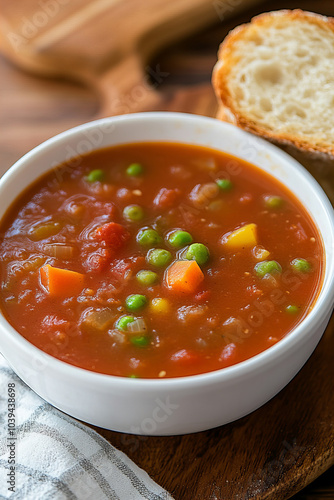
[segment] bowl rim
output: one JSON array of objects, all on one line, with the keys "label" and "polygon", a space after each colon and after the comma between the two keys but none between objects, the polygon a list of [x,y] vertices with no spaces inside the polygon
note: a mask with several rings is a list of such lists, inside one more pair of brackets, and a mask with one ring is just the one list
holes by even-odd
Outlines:
[{"label": "bowl rim", "polygon": [[[46,365],[68,377],[73,378],[88,385],[96,384],[108,387],[116,384],[125,389],[134,389],[144,392],[149,389],[180,390],[191,387],[198,387],[226,383],[240,379],[246,375],[260,370],[284,357],[289,351],[297,345],[307,341],[309,335],[302,335],[304,331],[311,332],[316,328],[320,320],[333,308],[334,298],[334,259],[333,252],[327,253],[324,248],[325,254],[325,268],[319,293],[312,309],[294,329],[277,343],[252,357],[234,365],[216,370],[195,375],[166,378],[132,378],[99,373],[75,366],[52,356],[46,353],[23,337],[9,322],[0,309],[0,328],[4,329],[16,346],[24,350],[27,355],[43,359]],[[247,138],[251,142],[261,146],[275,157],[289,163],[292,168],[305,177],[318,199],[331,227],[330,240],[334,248],[334,210],[325,193],[318,183],[306,169],[292,157],[266,140],[245,131],[229,123],[223,122],[213,118],[185,113],[159,111],[128,114],[103,118],[85,123],[69,129],[54,136],[37,146],[24,155],[7,170],[0,180],[0,193],[25,164],[38,155],[51,148],[59,146],[62,142],[87,130],[102,126],[111,122],[152,122],[152,120],[180,120],[188,126],[194,126],[197,122],[201,126],[210,124],[215,127],[231,129],[242,138]],[[318,228],[316,217],[310,215]],[[174,142],[187,143],[181,140]],[[128,143],[135,142],[130,139]],[[274,178],[276,173],[271,174]]]}]

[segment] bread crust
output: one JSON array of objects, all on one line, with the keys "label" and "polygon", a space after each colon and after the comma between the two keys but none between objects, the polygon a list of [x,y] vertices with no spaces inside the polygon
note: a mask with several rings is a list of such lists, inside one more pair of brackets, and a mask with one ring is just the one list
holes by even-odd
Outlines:
[{"label": "bread crust", "polygon": [[235,99],[231,94],[229,87],[229,74],[231,69],[238,61],[234,48],[236,43],[240,41],[242,42],[246,32],[250,29],[262,31],[266,26],[270,25],[277,16],[284,17],[287,22],[298,20],[303,20],[334,33],[334,18],[328,17],[299,9],[291,10],[283,10],[261,14],[253,18],[250,23],[244,24],[237,27],[229,33],[220,46],[218,53],[218,61],[213,69],[212,82],[218,101],[219,107],[217,118],[234,124],[248,131],[265,138],[277,144],[285,146],[291,145],[300,150],[311,153],[313,156],[318,154],[322,157],[326,154],[334,159],[334,146],[324,141],[313,142],[298,135],[284,132],[274,132],[256,121],[247,115],[247,111],[240,109]]}]

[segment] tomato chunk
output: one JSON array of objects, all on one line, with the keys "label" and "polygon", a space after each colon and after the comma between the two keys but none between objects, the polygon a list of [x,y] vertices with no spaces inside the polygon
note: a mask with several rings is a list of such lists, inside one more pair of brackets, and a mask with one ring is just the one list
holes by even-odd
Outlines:
[{"label": "tomato chunk", "polygon": [[181,192],[178,188],[174,189],[172,189],[162,188],[158,193],[155,198],[153,204],[160,208],[166,209],[171,208],[175,205],[178,200],[180,196]]},{"label": "tomato chunk", "polygon": [[138,269],[145,264],[145,258],[142,256],[134,256],[123,259],[120,259],[113,262],[111,269],[111,275],[119,280],[123,280],[130,276]]},{"label": "tomato chunk", "polygon": [[114,222],[110,222],[103,225],[96,230],[95,234],[96,238],[100,240],[105,242],[105,244],[115,250],[122,248],[126,244],[130,237],[130,234],[125,227],[119,224]]},{"label": "tomato chunk", "polygon": [[88,255],[87,259],[83,262],[85,269],[89,272],[95,272],[99,273],[105,270],[110,263],[113,257],[113,253],[110,249],[106,248],[100,248],[93,252]]}]

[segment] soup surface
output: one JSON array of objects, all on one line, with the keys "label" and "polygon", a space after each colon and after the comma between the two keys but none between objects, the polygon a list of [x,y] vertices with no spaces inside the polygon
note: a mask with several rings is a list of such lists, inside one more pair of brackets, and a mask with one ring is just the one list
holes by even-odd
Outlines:
[{"label": "soup surface", "polygon": [[280,183],[254,166],[236,158],[210,149],[174,143],[134,143],[101,150],[70,160],[41,178],[15,201],[1,223],[1,309],[9,321],[22,336],[44,351],[66,362],[93,371],[121,376],[150,378],[186,376],[220,369],[250,358],[279,341],[305,317],[316,298],[322,277],[323,249],[321,238],[312,220],[298,200]]}]

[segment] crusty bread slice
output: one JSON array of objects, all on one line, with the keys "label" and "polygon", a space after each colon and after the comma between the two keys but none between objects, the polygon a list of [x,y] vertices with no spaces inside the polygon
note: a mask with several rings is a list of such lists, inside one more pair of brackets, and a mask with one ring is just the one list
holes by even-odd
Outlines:
[{"label": "crusty bread slice", "polygon": [[334,19],[301,10],[281,10],[260,15],[252,19],[250,23],[239,26],[229,33],[221,45],[213,74],[213,84],[219,103],[218,118],[234,123],[242,128],[267,138],[277,143],[296,146],[299,150],[334,156]]}]

